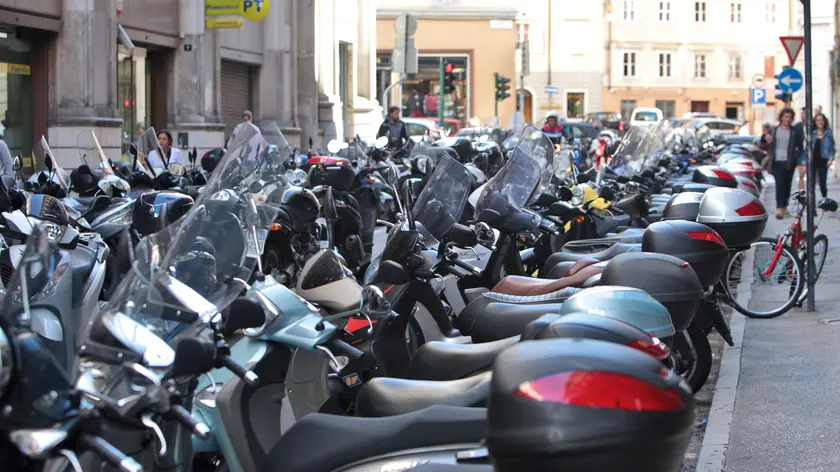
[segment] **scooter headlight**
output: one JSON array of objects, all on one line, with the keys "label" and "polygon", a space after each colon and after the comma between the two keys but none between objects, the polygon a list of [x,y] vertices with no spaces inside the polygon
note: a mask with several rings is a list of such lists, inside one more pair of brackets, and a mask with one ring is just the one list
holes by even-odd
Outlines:
[{"label": "scooter headlight", "polygon": [[427,172],[429,166],[428,165],[429,158],[425,156],[419,156],[416,161],[417,168],[419,172],[425,175]]},{"label": "scooter headlight", "polygon": [[585,197],[585,191],[582,186],[577,186],[572,189],[572,194],[573,194],[572,198],[569,203],[574,206],[578,206],[582,204]]}]

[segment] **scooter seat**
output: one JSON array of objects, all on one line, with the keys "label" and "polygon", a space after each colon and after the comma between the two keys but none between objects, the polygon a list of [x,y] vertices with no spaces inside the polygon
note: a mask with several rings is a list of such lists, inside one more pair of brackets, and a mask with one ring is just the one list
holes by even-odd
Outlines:
[{"label": "scooter seat", "polygon": [[373,378],[362,387],[356,398],[356,414],[361,417],[381,417],[397,415],[419,410],[435,405],[445,405],[469,407],[485,407],[488,399],[491,373],[486,372],[475,376],[457,380],[441,381],[414,380],[382,377]]},{"label": "scooter seat", "polygon": [[[302,472],[331,471],[360,460],[389,453],[439,445],[480,443],[487,433],[487,413],[485,408],[471,408],[437,405],[416,412],[381,418],[361,418],[315,413],[303,417],[286,432],[270,451],[264,463],[257,465],[256,469],[262,472]],[[317,443],[317,451],[312,448]]]},{"label": "scooter seat", "polygon": [[[521,335],[526,325],[532,321],[546,314],[558,313],[564,300],[568,298],[571,294],[555,300],[540,303],[526,304],[501,301],[489,292],[474,300],[463,309],[453,323],[463,335],[470,336],[475,344],[501,340]],[[574,293],[580,290],[574,288]]]},{"label": "scooter seat", "polygon": [[604,269],[590,265],[578,271],[574,274],[560,279],[547,279],[516,276],[507,276],[494,287],[490,292],[519,296],[529,296],[544,295],[556,292],[569,287],[580,287],[591,277],[599,273]]},{"label": "scooter seat", "polygon": [[[603,244],[607,244],[618,237],[613,238],[606,238],[599,240],[576,241],[577,244],[566,243],[561,252],[557,252],[551,255],[546,262],[545,266],[553,265],[559,262],[568,261],[576,261],[586,257],[595,259],[599,261],[603,261],[611,259],[620,254],[630,252],[638,246],[635,242],[615,242],[605,249],[595,252],[584,253],[586,247],[597,246]],[[641,235],[637,238],[641,244]]]},{"label": "scooter seat", "polygon": [[559,263],[552,267],[549,273],[545,273],[544,277],[547,279],[559,279],[575,275],[582,270],[586,268],[602,262],[595,259],[589,258],[585,258],[574,262],[568,261]]},{"label": "scooter seat", "polygon": [[475,344],[455,344],[447,342],[434,341],[423,344],[415,353],[408,368],[406,378],[413,379],[441,381],[459,379],[490,369],[497,355],[506,348],[518,342],[518,336],[497,341]]}]

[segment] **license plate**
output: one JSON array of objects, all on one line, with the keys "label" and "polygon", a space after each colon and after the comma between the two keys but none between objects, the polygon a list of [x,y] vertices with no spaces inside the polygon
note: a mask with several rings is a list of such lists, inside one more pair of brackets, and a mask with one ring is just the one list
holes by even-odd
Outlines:
[{"label": "license plate", "polygon": [[257,234],[259,242],[259,249],[256,248],[255,244],[254,239],[250,232],[247,232],[246,235],[248,243],[247,257],[252,258],[258,258],[262,253],[264,249],[265,243],[267,236],[267,230],[259,230]]}]

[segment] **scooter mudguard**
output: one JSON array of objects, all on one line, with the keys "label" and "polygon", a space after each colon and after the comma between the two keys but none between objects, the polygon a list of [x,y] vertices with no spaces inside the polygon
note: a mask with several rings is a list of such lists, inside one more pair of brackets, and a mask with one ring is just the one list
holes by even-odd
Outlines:
[{"label": "scooter mudguard", "polygon": [[731,335],[731,331],[724,317],[719,305],[716,301],[703,300],[699,308],[696,317],[707,317],[716,331],[720,334],[722,338],[726,341],[729,346],[734,346],[734,341]]}]

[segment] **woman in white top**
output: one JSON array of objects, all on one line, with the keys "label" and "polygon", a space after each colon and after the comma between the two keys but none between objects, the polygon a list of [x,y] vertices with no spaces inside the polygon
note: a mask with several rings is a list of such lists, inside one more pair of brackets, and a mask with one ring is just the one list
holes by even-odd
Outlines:
[{"label": "woman in white top", "polygon": [[147,157],[152,168],[166,168],[167,164],[177,163],[186,166],[187,163],[180,149],[172,147],[172,134],[167,130],[161,130],[157,136],[160,147],[166,157],[166,162],[164,162],[158,154],[158,150],[152,150]]}]

